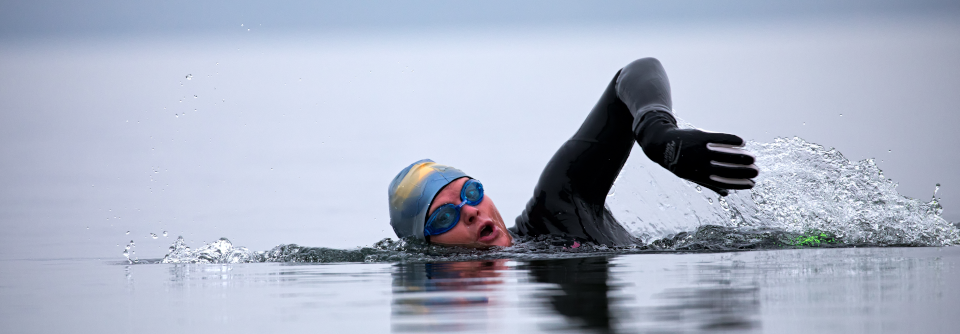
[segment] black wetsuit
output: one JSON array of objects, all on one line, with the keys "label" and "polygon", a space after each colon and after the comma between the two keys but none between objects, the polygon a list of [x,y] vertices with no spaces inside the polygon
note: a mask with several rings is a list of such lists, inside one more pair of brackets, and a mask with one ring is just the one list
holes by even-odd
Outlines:
[{"label": "black wetsuit", "polygon": [[639,241],[623,228],[605,207],[605,198],[630,154],[634,143],[638,143],[648,158],[680,177],[696,183],[725,196],[728,189],[750,189],[754,183],[749,179],[757,176],[758,170],[753,164],[753,157],[741,151],[710,148],[710,144],[734,146],[744,145],[742,138],[729,134],[704,132],[696,129],[679,129],[673,116],[669,82],[661,63],[653,58],[643,58],[630,63],[616,74],[576,134],[560,147],[545,167],[535,188],[533,196],[511,230],[515,235],[535,237],[543,235],[557,236],[567,240],[592,242],[612,246],[634,245]]},{"label": "black wetsuit", "polygon": [[615,246],[633,244],[639,241],[624,229],[605,207],[605,199],[616,178],[627,160],[636,141],[633,126],[649,111],[659,111],[668,114],[672,111],[668,78],[658,60],[651,58],[646,58],[631,63],[616,74],[593,109],[574,136],[562,145],[545,167],[535,188],[533,197],[517,220],[513,231],[520,236],[557,235],[580,241],[586,241]]}]

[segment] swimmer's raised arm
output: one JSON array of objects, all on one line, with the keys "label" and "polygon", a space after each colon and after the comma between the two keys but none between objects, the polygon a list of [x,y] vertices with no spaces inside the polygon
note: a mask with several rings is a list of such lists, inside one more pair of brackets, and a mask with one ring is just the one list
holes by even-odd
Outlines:
[{"label": "swimmer's raised arm", "polygon": [[660,62],[653,58],[644,58],[632,62],[622,69],[617,79],[616,91],[619,98],[628,108],[633,116],[633,133],[637,142],[642,148],[647,157],[680,177],[691,181],[713,190],[724,197],[728,194],[727,189],[748,189],[754,186],[752,179],[758,175],[759,170],[754,164],[754,157],[740,148],[746,143],[740,137],[730,134],[705,132],[697,129],[678,129],[676,120],[672,114],[672,104],[667,76]]}]

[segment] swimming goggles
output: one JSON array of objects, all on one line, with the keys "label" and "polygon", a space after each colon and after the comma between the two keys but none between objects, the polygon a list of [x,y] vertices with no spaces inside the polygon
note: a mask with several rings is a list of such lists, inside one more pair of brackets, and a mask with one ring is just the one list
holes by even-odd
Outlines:
[{"label": "swimming goggles", "polygon": [[478,181],[470,178],[462,187],[460,196],[461,202],[458,206],[451,203],[444,204],[437,208],[428,219],[424,228],[424,236],[438,235],[446,232],[452,229],[458,223],[460,218],[461,208],[465,205],[475,206],[480,204],[483,199],[483,185]]}]

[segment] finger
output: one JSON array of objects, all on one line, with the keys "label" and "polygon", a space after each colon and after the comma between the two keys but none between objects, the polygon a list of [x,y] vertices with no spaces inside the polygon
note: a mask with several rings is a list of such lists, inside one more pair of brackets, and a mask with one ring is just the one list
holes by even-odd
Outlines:
[{"label": "finger", "polygon": [[715,182],[722,184],[724,188],[729,189],[748,189],[753,188],[755,184],[752,180],[746,179],[741,179],[727,178],[715,175],[710,175],[709,179]]},{"label": "finger", "polygon": [[742,147],[745,143],[743,139],[738,136],[730,134],[722,133],[711,133],[707,132],[707,141],[713,143],[729,145],[737,147]]},{"label": "finger", "polygon": [[749,166],[754,164],[755,158],[751,155],[745,151],[737,150],[747,154],[737,153],[723,152],[710,149],[710,158],[713,162],[733,164]]},{"label": "finger", "polygon": [[726,144],[710,143],[706,144],[707,149],[711,151],[718,152],[733,154],[737,154],[748,155],[753,156],[753,154],[748,151],[742,149],[742,146],[735,146]]},{"label": "finger", "polygon": [[721,177],[736,179],[749,179],[758,176],[760,170],[754,165],[743,165],[720,163],[711,160],[711,174]]}]

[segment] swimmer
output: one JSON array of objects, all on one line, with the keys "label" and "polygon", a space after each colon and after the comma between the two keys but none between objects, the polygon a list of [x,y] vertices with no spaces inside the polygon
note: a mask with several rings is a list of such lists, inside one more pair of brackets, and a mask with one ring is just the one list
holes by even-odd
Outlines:
[{"label": "swimmer", "polygon": [[673,115],[669,83],[665,71],[657,58],[643,58],[630,63],[615,75],[598,102],[575,134],[561,146],[544,168],[530,200],[512,228],[508,228],[492,200],[484,191],[482,183],[458,169],[425,159],[406,166],[390,183],[388,191],[390,223],[398,237],[424,240],[430,243],[471,248],[510,247],[518,237],[556,236],[572,245],[588,242],[610,246],[625,246],[641,242],[620,225],[605,207],[606,197],[636,142],[647,157],[678,176],[726,196],[729,190],[752,188],[759,171],[751,154],[741,149],[745,143],[740,137],[730,134],[708,132],[696,129],[679,129]]}]

